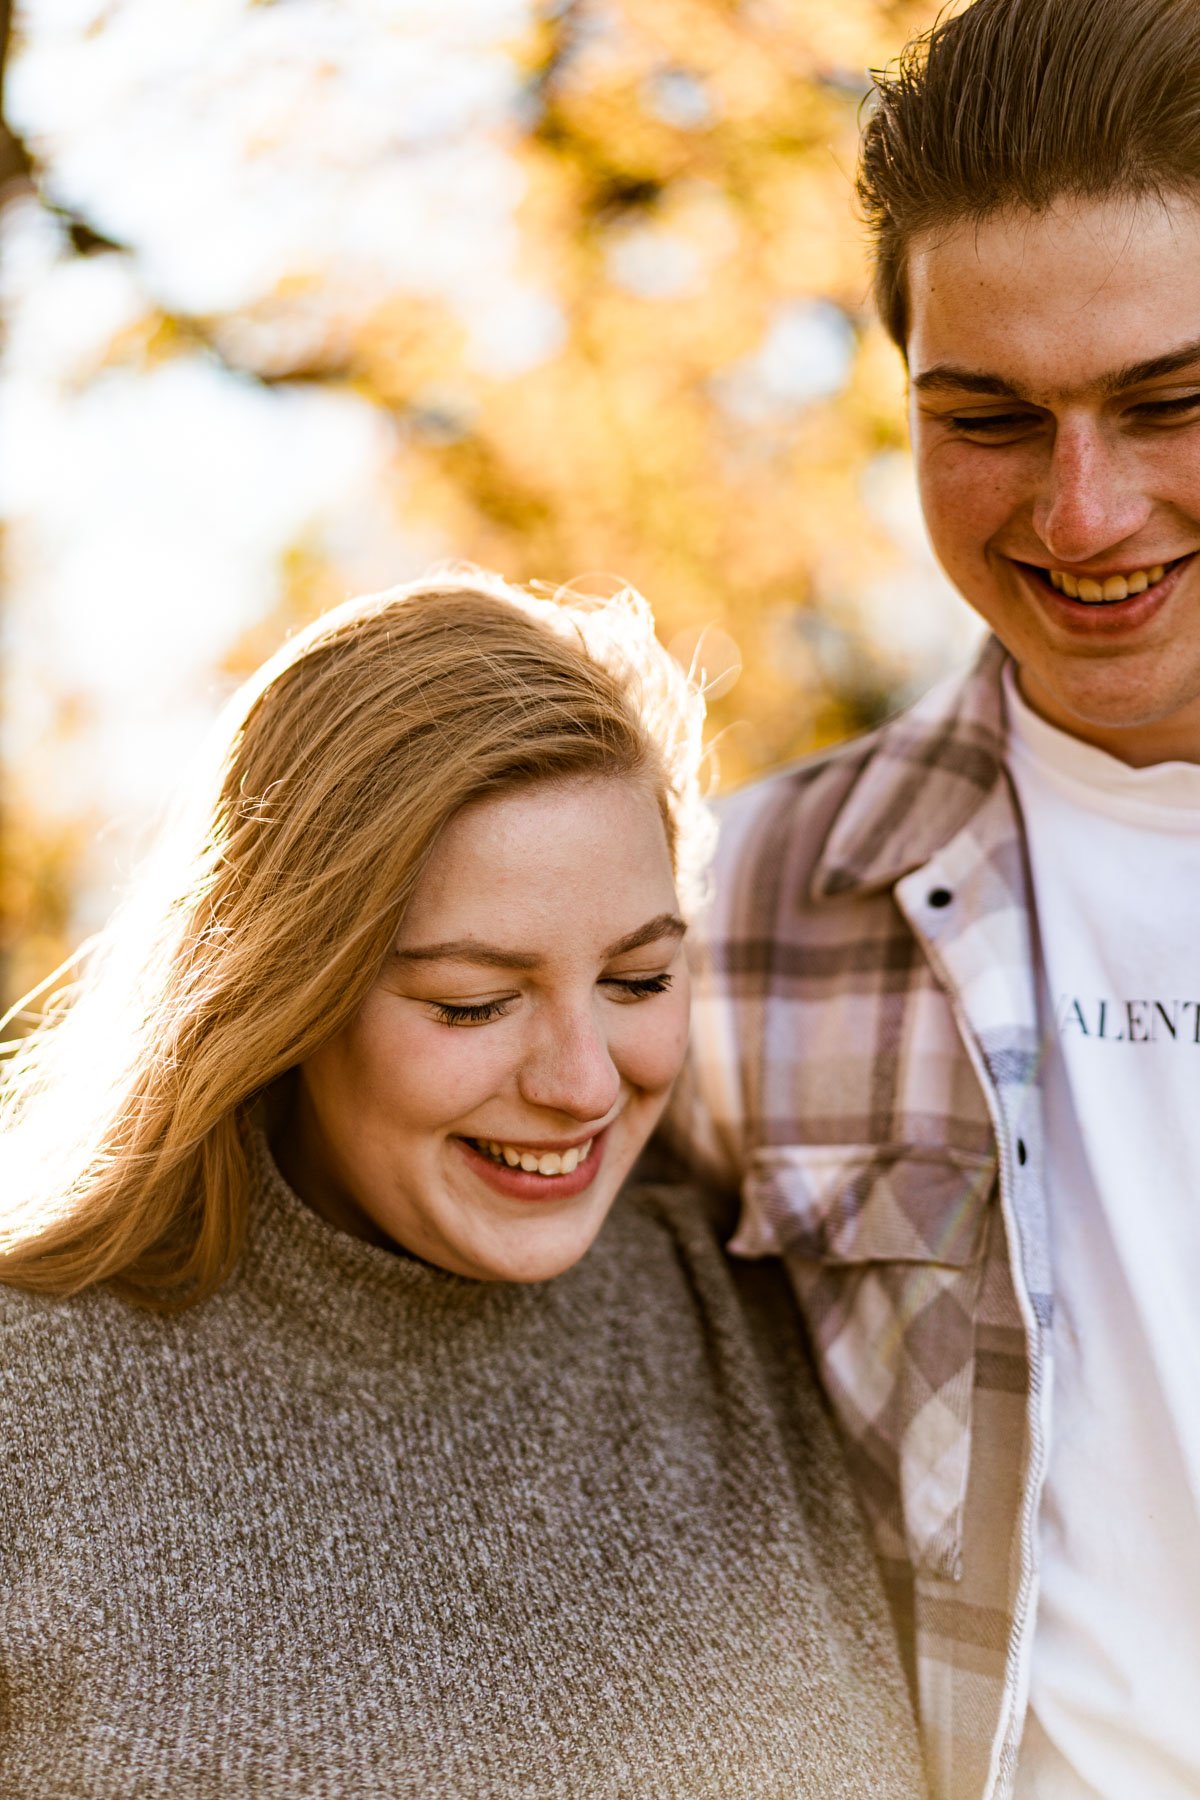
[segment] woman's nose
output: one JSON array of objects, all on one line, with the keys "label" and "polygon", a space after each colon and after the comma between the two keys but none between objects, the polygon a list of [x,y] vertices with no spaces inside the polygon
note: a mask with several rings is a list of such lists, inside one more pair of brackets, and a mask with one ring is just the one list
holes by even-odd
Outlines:
[{"label": "woman's nose", "polygon": [[599,1121],[613,1109],[620,1091],[621,1080],[606,1039],[594,1014],[586,1010],[574,1010],[560,1018],[547,1021],[521,1066],[518,1085],[523,1098],[531,1105],[570,1116],[583,1122]]}]

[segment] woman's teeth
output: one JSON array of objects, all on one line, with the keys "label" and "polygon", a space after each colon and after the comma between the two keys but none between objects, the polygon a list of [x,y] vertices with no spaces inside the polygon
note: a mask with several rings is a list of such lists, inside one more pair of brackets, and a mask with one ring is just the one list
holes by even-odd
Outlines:
[{"label": "woman's teeth", "polygon": [[1065,572],[1053,569],[1048,571],[1050,581],[1056,589],[1071,598],[1094,604],[1118,601],[1140,593],[1163,578],[1165,565],[1158,564],[1123,575],[1111,575],[1102,581],[1090,578],[1077,578]]},{"label": "woman's teeth", "polygon": [[589,1139],[583,1144],[560,1152],[536,1153],[518,1146],[503,1144],[493,1140],[471,1140],[475,1147],[495,1160],[508,1166],[544,1176],[571,1175],[590,1152],[594,1139]]}]

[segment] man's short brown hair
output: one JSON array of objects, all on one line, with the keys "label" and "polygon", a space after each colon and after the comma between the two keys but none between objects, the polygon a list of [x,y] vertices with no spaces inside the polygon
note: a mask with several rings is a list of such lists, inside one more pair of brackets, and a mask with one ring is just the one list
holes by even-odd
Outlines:
[{"label": "man's short brown hair", "polygon": [[[978,0],[961,11],[943,15],[929,32],[908,46],[894,68],[876,75],[873,104],[864,130],[857,186],[876,249],[875,295],[883,321],[902,350],[908,334],[905,252],[913,234],[940,224],[985,216],[1012,206],[1041,212],[1059,197],[1139,196],[1200,190],[1200,0]],[[1084,272],[1063,269],[1064,283]]]}]

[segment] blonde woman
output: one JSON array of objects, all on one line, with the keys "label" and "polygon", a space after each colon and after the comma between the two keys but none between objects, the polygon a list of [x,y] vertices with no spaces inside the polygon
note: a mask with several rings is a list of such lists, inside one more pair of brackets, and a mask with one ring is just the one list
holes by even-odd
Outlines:
[{"label": "blonde woman", "polygon": [[724,1205],[693,1192],[620,1191],[679,1070],[688,1025],[683,910],[696,876],[698,703],[654,643],[647,609],[631,595],[599,608],[535,600],[488,578],[465,575],[346,605],[284,648],[239,697],[217,776],[191,809],[187,858],[161,858],[99,950],[85,991],[17,1056],[8,1083],[0,1301],[0,1795],[43,1800],[501,1800],[612,1797],[907,1796],[921,1791],[909,1705],[879,1584],[779,1271],[723,1258]]}]

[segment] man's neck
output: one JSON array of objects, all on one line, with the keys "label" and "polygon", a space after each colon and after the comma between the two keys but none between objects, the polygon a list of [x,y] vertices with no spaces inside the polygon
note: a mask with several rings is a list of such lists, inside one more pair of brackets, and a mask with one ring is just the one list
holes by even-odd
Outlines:
[{"label": "man's neck", "polygon": [[1073,712],[1038,683],[1025,669],[1017,668],[1017,681],[1022,696],[1030,708],[1049,724],[1137,769],[1170,762],[1200,763],[1200,711],[1194,717],[1187,708],[1161,719],[1135,720],[1123,725],[1102,724]]}]

